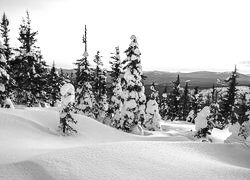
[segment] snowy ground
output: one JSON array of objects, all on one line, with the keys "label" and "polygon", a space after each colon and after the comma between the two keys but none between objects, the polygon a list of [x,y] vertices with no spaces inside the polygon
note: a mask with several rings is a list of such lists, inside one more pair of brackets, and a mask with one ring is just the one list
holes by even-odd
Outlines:
[{"label": "snowy ground", "polygon": [[28,109],[0,109],[0,179],[7,180],[11,179],[26,180],[57,180],[108,179],[207,179],[250,179],[250,147],[240,144],[222,144],[223,140],[231,134],[228,131],[214,130],[210,138],[217,143],[203,143],[195,141],[191,135],[194,130],[194,125],[184,122],[161,122],[163,131],[161,132],[148,132],[149,135],[142,137],[125,133],[102,124],[92,119],[79,115],[74,116],[78,121],[76,127],[79,133],[76,135],[68,137],[61,136],[57,131],[59,116],[56,109],[30,108]]}]

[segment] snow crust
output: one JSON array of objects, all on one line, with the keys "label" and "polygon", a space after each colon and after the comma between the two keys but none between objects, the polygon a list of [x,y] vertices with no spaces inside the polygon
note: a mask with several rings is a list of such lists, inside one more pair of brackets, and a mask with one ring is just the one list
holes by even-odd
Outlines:
[{"label": "snow crust", "polygon": [[0,109],[0,179],[8,180],[12,179],[25,180],[66,180],[70,179],[74,180],[91,179],[196,179],[250,179],[250,147],[244,144],[202,143],[193,141],[189,136],[189,130],[194,130],[195,126],[187,122],[161,122],[163,132],[158,131],[154,132],[147,136],[139,136],[126,133],[102,124],[92,119],[82,115],[74,115],[75,120],[79,121],[77,125],[71,125],[78,130],[78,134],[67,137],[61,136],[57,129],[59,122],[59,117],[58,108],[27,108],[25,109]]}]

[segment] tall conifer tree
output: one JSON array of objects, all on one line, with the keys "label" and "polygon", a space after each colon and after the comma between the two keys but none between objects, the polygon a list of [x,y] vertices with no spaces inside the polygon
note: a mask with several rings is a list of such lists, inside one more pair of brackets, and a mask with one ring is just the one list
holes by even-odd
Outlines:
[{"label": "tall conifer tree", "polygon": [[95,102],[94,108],[95,118],[96,118],[100,121],[103,121],[106,115],[107,109],[108,111],[107,94],[107,86],[106,82],[107,76],[107,71],[102,68],[103,64],[102,60],[101,59],[100,53],[98,50],[96,56],[95,54],[94,63],[96,63],[95,75],[94,84],[94,88]]},{"label": "tall conifer tree", "polygon": [[126,84],[123,91],[124,103],[122,109],[122,118],[123,116],[122,128],[124,131],[131,132],[139,134],[141,133],[140,124],[143,124],[145,120],[145,109],[146,97],[144,93],[145,89],[142,82],[142,73],[141,58],[140,60],[141,53],[139,49],[137,40],[136,36],[132,35],[131,38],[131,42],[128,49],[125,52],[127,56],[126,60],[122,63],[126,64],[124,68],[125,70],[124,79]]},{"label": "tall conifer tree", "polygon": [[173,88],[169,96],[169,110],[168,114],[172,121],[179,117],[180,119],[180,113],[181,115],[180,108],[180,99],[181,95],[180,90],[180,80],[179,73],[175,82],[174,80],[172,83],[173,84]]},{"label": "tall conifer tree", "polygon": [[12,48],[10,46],[9,40],[10,42],[9,33],[10,32],[9,25],[9,21],[5,13],[3,13],[2,19],[0,24],[0,28],[1,36],[3,40],[3,44],[5,47],[3,51],[4,51],[4,53],[7,65],[6,66],[6,70],[7,72],[10,76],[8,83],[6,85],[6,89],[7,89],[6,93],[7,96],[11,96],[12,92],[14,88],[14,83],[15,83],[12,77],[13,75],[12,68],[10,66],[10,61],[13,54],[12,52]]},{"label": "tall conifer tree", "polygon": [[111,67],[111,71],[110,75],[112,79],[111,95],[111,99],[110,103],[109,110],[111,114],[111,125],[114,127],[119,128],[117,129],[121,128],[121,116],[122,98],[122,94],[121,77],[122,69],[120,57],[120,52],[119,47],[116,47],[115,49],[116,51],[114,55],[114,56],[110,57],[114,60],[112,61],[110,61]]},{"label": "tall conifer tree", "polygon": [[237,85],[237,81],[238,75],[237,70],[235,65],[235,69],[230,76],[224,81],[229,84],[228,85],[227,91],[222,95],[222,99],[220,103],[219,102],[220,108],[221,117],[222,118],[218,119],[220,125],[223,127],[230,122],[233,124],[234,122],[235,116],[234,114],[235,102],[237,91],[236,87]]},{"label": "tall conifer tree", "polygon": [[188,85],[188,81],[187,83],[186,81],[184,91],[182,95],[180,100],[181,110],[181,118],[182,120],[186,120],[187,117],[189,113],[191,108],[189,107],[191,106],[190,97]]},{"label": "tall conifer tree", "polygon": [[32,32],[31,26],[31,22],[28,11],[26,13],[26,18],[22,22],[19,29],[19,35],[18,40],[20,41],[21,45],[18,50],[18,54],[12,62],[11,60],[11,65],[13,69],[14,78],[17,84],[16,90],[20,96],[22,103],[27,103],[29,107],[36,103],[37,103],[41,100],[47,100],[46,95],[46,90],[43,88],[46,87],[47,79],[48,72],[46,63],[42,59],[41,51],[35,44],[37,41],[36,37],[38,33],[37,31]]},{"label": "tall conifer tree", "polygon": [[163,120],[166,120],[167,118],[169,106],[168,108],[168,99],[167,86],[166,86],[162,94],[162,97],[160,103],[160,114]]},{"label": "tall conifer tree", "polygon": [[56,105],[57,101],[61,100],[60,99],[60,89],[62,85],[62,82],[60,77],[59,76],[58,71],[57,73],[55,66],[55,64],[54,61],[52,67],[48,76],[48,93],[50,97],[49,100],[50,98],[50,104],[52,107]]},{"label": "tall conifer tree", "polygon": [[5,105],[4,104],[7,94],[6,87],[6,86],[8,83],[9,79],[9,75],[6,70],[7,66],[5,56],[4,49],[7,48],[3,45],[2,44],[0,40],[0,107]]},{"label": "tall conifer tree", "polygon": [[87,48],[87,28],[85,24],[85,32],[82,39],[84,46],[85,44],[85,49],[82,58],[77,60],[76,65],[77,65],[76,74],[76,81],[75,85],[76,89],[76,104],[79,113],[82,113],[90,117],[93,117],[94,113],[93,115],[92,109],[93,111],[94,98],[92,86],[91,84],[93,80],[92,74],[92,70],[90,69],[90,65],[88,59],[87,60],[88,55]]}]

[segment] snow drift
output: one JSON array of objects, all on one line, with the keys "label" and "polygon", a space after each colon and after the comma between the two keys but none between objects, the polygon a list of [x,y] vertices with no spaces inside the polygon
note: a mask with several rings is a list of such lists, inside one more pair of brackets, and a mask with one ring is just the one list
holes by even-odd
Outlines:
[{"label": "snow drift", "polygon": [[236,144],[206,143],[192,142],[187,135],[188,124],[182,127],[186,128],[180,129],[182,126],[178,126],[174,133],[170,123],[166,132],[156,132],[151,135],[144,137],[124,133],[81,115],[74,115],[78,123],[75,128],[80,132],[73,136],[67,137],[61,136],[58,131],[59,119],[59,113],[55,110],[35,108],[29,109],[0,109],[0,179],[7,180],[11,179],[26,180],[44,180],[57,179],[61,180],[66,179],[76,180],[89,179],[202,179],[250,179],[250,147],[244,144]]}]

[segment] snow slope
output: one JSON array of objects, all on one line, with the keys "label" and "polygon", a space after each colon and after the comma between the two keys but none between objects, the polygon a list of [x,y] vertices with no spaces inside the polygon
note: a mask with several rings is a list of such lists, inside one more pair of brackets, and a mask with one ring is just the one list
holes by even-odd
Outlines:
[{"label": "snow slope", "polygon": [[28,109],[0,109],[0,179],[7,180],[11,179],[26,180],[57,180],[107,179],[211,179],[250,179],[250,147],[241,144],[201,143],[191,141],[187,132],[194,128],[193,126],[184,122],[185,124],[175,122],[162,124],[166,127],[164,132],[156,132],[151,135],[142,137],[125,133],[102,124],[94,120],[81,115],[74,115],[78,122],[76,126],[79,134],[69,137],[64,137],[56,130],[59,123],[59,115],[56,109],[52,110],[37,108],[30,108]]}]

